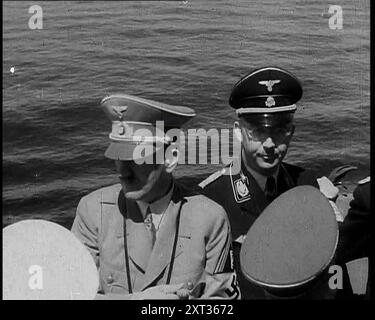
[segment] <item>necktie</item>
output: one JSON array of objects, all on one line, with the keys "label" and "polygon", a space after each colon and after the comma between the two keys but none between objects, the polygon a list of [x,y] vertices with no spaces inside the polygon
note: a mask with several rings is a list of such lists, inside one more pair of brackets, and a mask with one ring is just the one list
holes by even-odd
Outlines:
[{"label": "necktie", "polygon": [[152,216],[151,212],[150,207],[148,207],[146,212],[146,216],[144,222],[146,228],[149,232],[150,237],[152,245],[153,246],[155,242],[156,238],[156,229],[154,225]]},{"label": "necktie", "polygon": [[269,176],[267,179],[266,185],[265,188],[265,195],[268,201],[273,201],[277,196],[277,190],[275,178],[273,176]]}]

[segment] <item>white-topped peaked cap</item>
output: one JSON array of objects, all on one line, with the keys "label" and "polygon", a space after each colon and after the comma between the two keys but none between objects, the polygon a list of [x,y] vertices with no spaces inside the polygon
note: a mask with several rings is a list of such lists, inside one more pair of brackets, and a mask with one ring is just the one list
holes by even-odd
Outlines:
[{"label": "white-topped peaked cap", "polygon": [[[104,155],[112,160],[135,160],[133,156],[135,147],[140,144],[154,144],[158,142],[164,144],[170,143],[170,140],[164,135],[165,131],[174,128],[180,128],[183,124],[196,115],[194,110],[190,108],[181,106],[174,106],[125,94],[113,94],[102,99],[100,104],[105,113],[112,123],[112,130],[109,136],[111,143]],[[156,125],[157,121],[162,122],[164,128],[164,132],[158,132]],[[156,145],[154,152],[158,151]]]}]

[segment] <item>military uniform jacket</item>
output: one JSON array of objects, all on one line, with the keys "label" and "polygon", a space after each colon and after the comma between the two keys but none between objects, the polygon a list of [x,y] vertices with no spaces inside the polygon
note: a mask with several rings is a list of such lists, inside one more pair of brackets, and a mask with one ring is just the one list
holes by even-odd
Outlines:
[{"label": "military uniform jacket", "polygon": [[[250,227],[258,216],[266,207],[269,203],[260,187],[250,173],[245,168],[242,164],[241,170],[245,178],[244,182],[240,173],[234,175],[231,171],[233,166],[232,164],[220,172],[209,177],[199,185],[203,188],[203,194],[220,204],[228,214],[232,230],[232,238],[235,240],[244,235],[246,235]],[[319,188],[316,178],[312,173],[296,166],[285,163],[281,163],[277,180],[277,191],[279,195],[298,185],[312,185]]]},{"label": "military uniform jacket", "polygon": [[[256,219],[266,207],[269,203],[263,191],[259,186],[255,179],[246,169],[241,163],[241,172],[236,174],[232,173],[233,163],[227,167],[220,171],[210,176],[199,185],[203,190],[203,194],[212,199],[223,206],[229,217],[232,232],[235,266],[243,299],[262,299],[267,298],[266,294],[263,290],[247,281],[242,274],[239,264],[239,256],[241,244],[249,229]],[[285,163],[281,163],[277,179],[277,191],[278,195],[298,185],[311,185],[319,188],[316,178],[312,173],[296,166]]]},{"label": "military uniform jacket", "polygon": [[[353,199],[350,203],[350,207],[346,216],[341,230],[339,246],[336,255],[336,263],[340,265],[343,269],[343,290],[339,290],[338,295],[338,299],[352,299],[361,300],[370,298],[370,288],[371,272],[368,273],[367,288],[360,294],[355,294],[351,285],[351,284],[346,263],[359,259],[368,258],[370,257],[371,241],[371,230],[372,226],[371,221],[371,216],[374,212],[371,212],[371,192],[370,177],[359,182],[353,193]],[[369,267],[371,271],[371,263]],[[370,259],[369,262],[374,261]]]},{"label": "military uniform jacket", "polygon": [[[91,253],[99,270],[100,284],[100,293],[109,294],[129,294],[128,273],[130,278],[132,292],[139,292],[153,286],[170,283],[175,284],[190,281],[195,285],[200,282],[206,283],[199,298],[239,298],[240,294],[237,286],[236,275],[230,260],[231,237],[229,223],[224,209],[213,201],[201,195],[187,196],[180,186],[175,185],[170,203],[164,214],[163,223],[158,232],[158,236],[154,245],[150,250],[147,234],[143,219],[136,202],[125,199],[120,184],[97,190],[82,198],[78,206],[76,215],[71,231],[81,240]],[[124,230],[126,230],[126,240],[128,251],[128,271],[126,266],[124,238]]]}]

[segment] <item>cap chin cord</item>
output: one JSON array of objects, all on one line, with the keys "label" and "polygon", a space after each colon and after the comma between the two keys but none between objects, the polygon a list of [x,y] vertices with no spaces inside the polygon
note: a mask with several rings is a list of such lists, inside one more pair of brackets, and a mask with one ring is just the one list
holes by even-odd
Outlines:
[{"label": "cap chin cord", "polygon": [[167,136],[163,137],[153,136],[138,136],[122,137],[118,137],[118,136],[111,133],[109,137],[111,141],[124,142],[128,142],[138,144],[144,143],[145,144],[151,144],[158,143],[169,144],[171,143],[171,139]]},{"label": "cap chin cord", "polygon": [[295,104],[291,105],[278,107],[268,108],[261,107],[257,108],[252,107],[250,108],[240,108],[236,110],[236,113],[238,116],[243,114],[256,113],[274,113],[286,111],[295,111],[297,108]]}]

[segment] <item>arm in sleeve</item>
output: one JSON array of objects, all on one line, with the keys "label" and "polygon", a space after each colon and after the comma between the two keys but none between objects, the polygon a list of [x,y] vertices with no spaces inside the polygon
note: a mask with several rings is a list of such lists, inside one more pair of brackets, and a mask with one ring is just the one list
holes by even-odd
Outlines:
[{"label": "arm in sleeve", "polygon": [[237,277],[234,269],[232,248],[231,244],[232,242],[229,222],[225,211],[221,207],[221,213],[217,216],[215,216],[215,220],[211,228],[207,244],[206,245],[206,265],[203,277],[205,285],[204,294],[199,298],[206,299],[210,298],[219,299],[240,299],[241,296],[239,287],[237,283]]},{"label": "arm in sleeve", "polygon": [[341,234],[340,235],[339,249],[340,256],[344,262],[363,257],[368,255],[370,250],[371,221],[370,200],[370,183],[366,185],[360,185],[353,191],[353,199],[350,203],[350,207],[346,216],[342,227],[340,230]]},{"label": "arm in sleeve", "polygon": [[72,226],[71,231],[85,246],[91,254],[98,269],[99,267],[99,255],[98,232],[99,228],[98,223],[99,223],[96,212],[91,212],[88,208],[88,199],[85,197],[80,200],[76,212],[76,216]]}]

